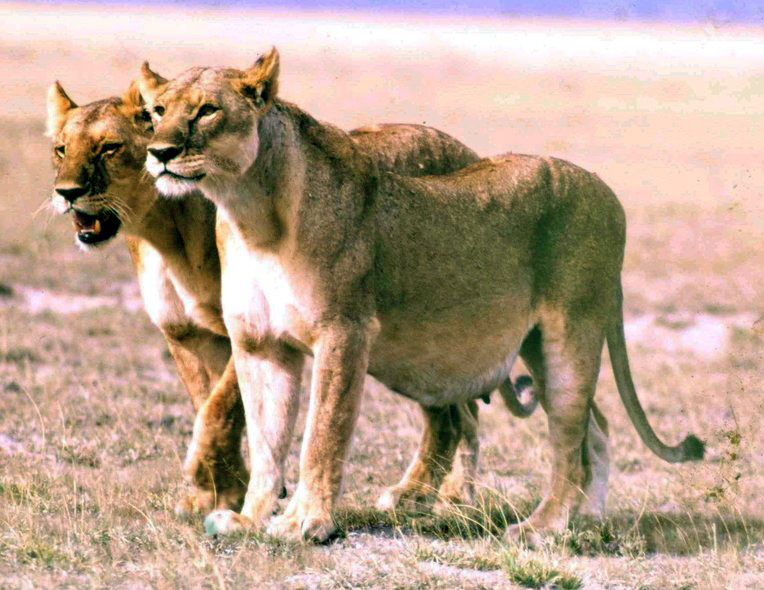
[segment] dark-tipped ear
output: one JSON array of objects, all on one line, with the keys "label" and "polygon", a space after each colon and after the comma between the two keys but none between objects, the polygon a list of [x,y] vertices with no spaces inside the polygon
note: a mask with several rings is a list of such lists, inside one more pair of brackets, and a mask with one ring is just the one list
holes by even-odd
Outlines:
[{"label": "dark-tipped ear", "polygon": [[65,122],[67,112],[77,106],[68,96],[58,81],[56,81],[49,88],[47,96],[47,113],[46,136],[52,138],[60,132]]},{"label": "dark-tipped ear", "polygon": [[164,89],[168,82],[165,78],[151,70],[147,61],[142,64],[139,78],[137,79],[139,91],[143,99],[148,105],[152,105],[154,100]]},{"label": "dark-tipped ear", "polygon": [[278,81],[280,65],[279,54],[276,48],[272,47],[270,51],[260,56],[252,67],[244,72],[240,81],[239,90],[243,95],[251,100],[258,109],[263,109],[270,105],[278,92]]}]

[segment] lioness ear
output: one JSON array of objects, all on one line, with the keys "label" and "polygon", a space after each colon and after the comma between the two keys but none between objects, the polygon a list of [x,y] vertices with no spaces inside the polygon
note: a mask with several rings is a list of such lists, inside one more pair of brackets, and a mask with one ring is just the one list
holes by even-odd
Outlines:
[{"label": "lioness ear", "polygon": [[77,106],[68,96],[58,81],[49,87],[47,98],[47,114],[46,135],[51,138],[55,137],[63,127],[66,113]]},{"label": "lioness ear", "polygon": [[246,97],[253,101],[257,109],[263,109],[273,101],[278,91],[278,79],[280,66],[279,54],[276,48],[272,47],[270,51],[260,56],[253,66],[244,72],[240,82],[239,90]]},{"label": "lioness ear", "polygon": [[142,63],[140,75],[137,81],[140,94],[147,104],[152,105],[153,101],[164,89],[169,81],[151,70],[147,61]]},{"label": "lioness ear", "polygon": [[133,80],[128,89],[123,96],[122,99],[123,104],[130,108],[140,108],[144,106],[145,102],[141,94],[139,84],[137,80]]},{"label": "lioness ear", "polygon": [[141,94],[138,81],[134,80],[122,98],[122,112],[129,118],[140,128],[146,130],[151,130],[151,116],[145,105],[145,102]]}]

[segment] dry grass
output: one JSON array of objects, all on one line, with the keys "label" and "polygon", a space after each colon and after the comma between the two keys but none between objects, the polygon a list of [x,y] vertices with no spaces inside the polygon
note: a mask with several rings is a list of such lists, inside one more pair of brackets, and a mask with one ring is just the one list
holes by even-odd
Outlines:
[{"label": "dry grass", "polygon": [[[149,588],[270,587],[303,588],[502,588],[526,587],[754,589],[764,586],[764,515],[760,500],[764,463],[761,316],[764,285],[761,137],[757,105],[764,99],[764,76],[756,52],[764,45],[761,32],[612,28],[520,23],[401,23],[393,21],[208,13],[203,20],[178,12],[163,22],[154,11],[125,17],[106,11],[1,6],[6,35],[0,42],[3,110],[0,125],[0,588]],[[384,515],[369,509],[382,487],[398,480],[414,448],[420,424],[416,408],[370,383],[348,468],[337,541],[321,547],[288,546],[255,534],[221,541],[203,538],[201,521],[178,522],[171,509],[182,487],[180,463],[191,430],[191,409],[160,337],[136,305],[137,290],[123,244],[86,256],[75,249],[67,223],[36,210],[47,198],[51,182],[47,140],[42,136],[45,87],[57,77],[82,102],[121,92],[144,58],[169,75],[195,63],[245,65],[272,42],[280,46],[284,63],[282,93],[319,117],[348,128],[373,121],[425,121],[452,133],[485,154],[507,151],[552,153],[597,171],[620,195],[631,223],[624,275],[630,354],[638,389],[655,428],[673,442],[691,430],[708,440],[709,459],[699,464],[672,466],[660,462],[641,445],[620,404],[608,365],[604,363],[597,396],[610,419],[613,445],[609,518],[602,524],[578,522],[533,553],[500,545],[501,529],[531,509],[540,496],[550,467],[543,414],[517,422],[497,403],[483,410],[481,476],[486,496],[476,509],[453,507],[438,515]],[[296,444],[289,464],[290,490],[296,478]],[[168,21],[172,31],[157,32]]]}]

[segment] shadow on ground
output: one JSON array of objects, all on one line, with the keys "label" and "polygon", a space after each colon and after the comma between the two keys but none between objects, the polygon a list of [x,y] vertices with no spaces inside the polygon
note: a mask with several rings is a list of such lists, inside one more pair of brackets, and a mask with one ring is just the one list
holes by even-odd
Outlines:
[{"label": "shadow on ground", "polygon": [[[729,545],[743,547],[762,542],[764,538],[764,520],[759,517],[735,512],[702,515],[689,512],[646,512],[618,511],[602,522],[580,517],[575,519],[565,531],[549,536],[544,544],[578,555],[617,555],[632,556],[652,554],[687,556],[706,550],[717,550]],[[370,509],[347,508],[338,513],[337,521],[340,537],[352,532],[363,532],[381,536],[404,535],[418,535],[442,540],[490,538],[500,539],[508,526],[521,520],[532,511],[533,503],[527,500],[514,501],[490,501],[477,506],[450,505],[436,513],[386,512]]]}]

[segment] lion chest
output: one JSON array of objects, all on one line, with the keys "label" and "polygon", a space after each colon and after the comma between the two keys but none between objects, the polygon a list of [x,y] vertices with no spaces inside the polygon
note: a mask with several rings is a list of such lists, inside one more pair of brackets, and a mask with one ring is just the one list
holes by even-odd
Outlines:
[{"label": "lion chest", "polygon": [[276,255],[248,249],[241,240],[232,235],[226,242],[222,271],[222,296],[225,321],[230,335],[241,346],[248,347],[266,337],[285,340],[300,348],[309,349],[314,343],[311,315],[305,302],[301,296],[306,290],[304,286],[295,284],[294,278],[289,275]]},{"label": "lion chest", "polygon": [[146,242],[141,242],[138,250],[140,259],[138,275],[139,286],[145,309],[151,320],[158,327],[187,323],[187,316],[182,302],[171,280],[169,271],[161,254]]},{"label": "lion chest", "polygon": [[200,283],[194,289],[179,279],[163,256],[147,242],[141,242],[139,246],[139,255],[140,259],[138,277],[144,307],[152,322],[161,329],[185,325],[192,323],[219,333],[222,329],[221,323],[219,293],[212,284]]}]

